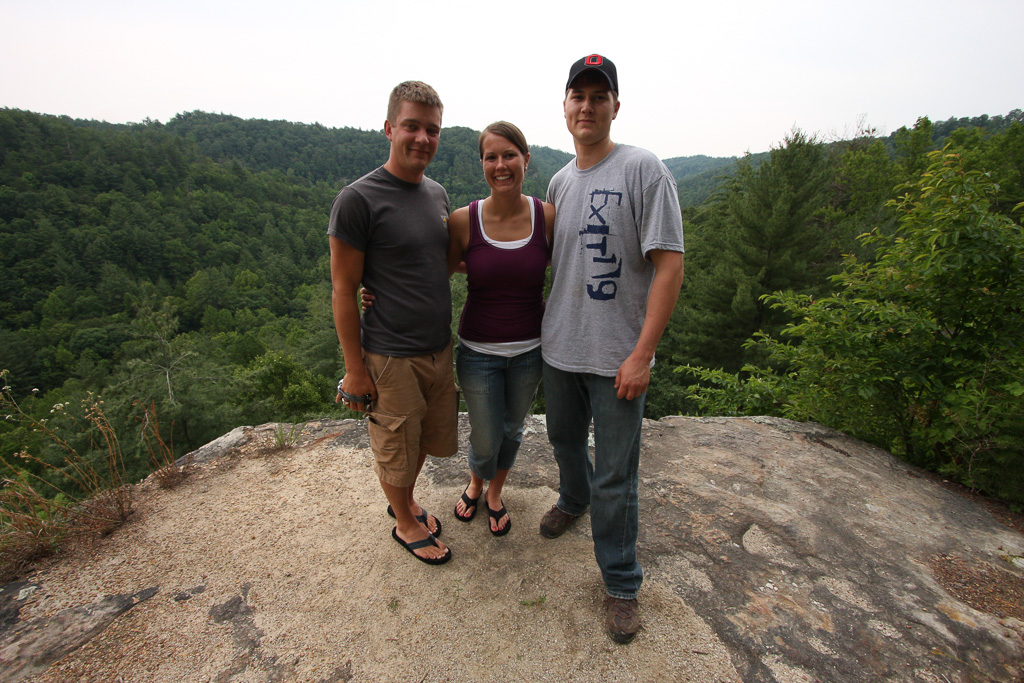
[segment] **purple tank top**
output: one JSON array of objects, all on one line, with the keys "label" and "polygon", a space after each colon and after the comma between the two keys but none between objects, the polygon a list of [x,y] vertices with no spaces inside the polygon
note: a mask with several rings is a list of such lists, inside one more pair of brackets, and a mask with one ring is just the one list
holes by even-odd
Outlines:
[{"label": "purple tank top", "polygon": [[464,255],[467,272],[468,296],[460,318],[459,336],[470,341],[485,343],[498,343],[528,340],[540,337],[544,306],[542,293],[548,259],[548,250],[542,202],[532,197],[534,213],[533,232],[527,244],[515,249],[503,249],[486,242],[479,219],[478,200],[469,205],[470,223],[469,243]]}]

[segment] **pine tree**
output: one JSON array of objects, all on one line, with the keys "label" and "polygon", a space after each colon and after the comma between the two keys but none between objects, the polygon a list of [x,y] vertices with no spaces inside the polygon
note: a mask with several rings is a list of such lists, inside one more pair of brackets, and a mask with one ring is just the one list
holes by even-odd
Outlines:
[{"label": "pine tree", "polygon": [[707,210],[699,214],[688,236],[688,270],[682,305],[671,326],[675,343],[670,351],[677,361],[736,371],[751,360],[742,344],[759,330],[775,332],[789,320],[767,306],[762,297],[775,291],[818,292],[829,274],[827,226],[823,218],[831,176],[830,162],[822,144],[796,130],[756,168],[748,157],[740,162],[736,174],[720,197]]}]

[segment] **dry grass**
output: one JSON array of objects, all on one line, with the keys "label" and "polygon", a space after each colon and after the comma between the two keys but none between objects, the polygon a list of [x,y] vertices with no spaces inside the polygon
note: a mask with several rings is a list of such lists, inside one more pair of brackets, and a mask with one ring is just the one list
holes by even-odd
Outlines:
[{"label": "dry grass", "polygon": [[[4,385],[0,393],[0,408],[7,415],[7,419],[40,434],[64,452],[64,460],[56,465],[24,450],[15,455],[15,464],[0,458],[3,476],[0,486],[0,580],[9,580],[22,574],[34,560],[51,553],[70,537],[108,533],[125,521],[132,512],[132,488],[124,480],[124,464],[119,441],[103,411],[102,401],[90,395],[83,403],[82,417],[67,416],[77,433],[88,436],[90,449],[84,456],[46,420],[25,413],[14,398],[6,381],[9,373],[5,370],[0,373]],[[56,404],[50,412],[63,414],[68,404]],[[38,472],[51,474],[53,480],[67,482],[63,487]]]},{"label": "dry grass", "polygon": [[0,582],[6,582],[18,577],[36,560],[49,555],[66,539],[70,532],[67,501],[47,498],[41,494],[24,478],[4,479],[0,491]]},{"label": "dry grass", "polygon": [[[143,438],[149,450],[149,460],[154,469],[154,474],[160,488],[173,488],[182,482],[187,475],[187,462],[181,465],[177,463],[173,453],[173,446],[166,443],[160,433],[159,423],[154,404],[147,406],[141,406],[143,412],[139,419],[141,426]],[[137,401],[136,408],[141,407]]]}]

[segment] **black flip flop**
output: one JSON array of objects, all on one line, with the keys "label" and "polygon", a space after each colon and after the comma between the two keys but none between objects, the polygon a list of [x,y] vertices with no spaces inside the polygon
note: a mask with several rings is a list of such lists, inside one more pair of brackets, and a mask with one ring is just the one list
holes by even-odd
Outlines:
[{"label": "black flip flop", "polygon": [[[497,522],[508,513],[502,501],[502,506],[500,510],[497,511],[491,510],[488,505],[488,515]],[[488,525],[493,536],[502,536],[506,534],[510,531],[512,525],[512,521],[509,515],[509,519],[504,528],[496,531]]]},{"label": "black flip flop", "polygon": [[455,508],[454,513],[456,518],[463,522],[469,522],[474,518],[479,507],[478,502],[480,498],[480,494],[475,498],[471,498],[467,496],[468,486],[467,487],[461,496],[461,499],[464,504],[466,509],[473,507],[473,512],[465,516],[459,514],[457,507]]},{"label": "black flip flop", "polygon": [[[425,526],[429,533],[429,527],[427,522],[429,513],[424,508],[422,515],[415,516],[415,519]],[[431,534],[435,537],[440,537],[442,530],[442,525],[439,518],[434,517],[437,524],[437,530]],[[392,506],[389,504],[387,508],[387,513],[390,517],[395,518],[395,514]]]},{"label": "black flip flop", "polygon": [[397,535],[397,526],[392,529],[392,535],[395,540],[415,557],[425,563],[433,565],[439,565],[447,562],[452,558],[451,548],[447,549],[446,554],[438,558],[428,558],[417,555],[414,550],[430,546],[440,547],[439,546],[434,535],[430,535],[425,539],[419,541],[409,542],[404,541]]}]

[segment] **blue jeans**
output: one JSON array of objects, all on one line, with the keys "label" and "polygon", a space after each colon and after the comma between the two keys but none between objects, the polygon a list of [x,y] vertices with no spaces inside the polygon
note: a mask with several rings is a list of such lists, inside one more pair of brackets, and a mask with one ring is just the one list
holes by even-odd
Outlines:
[{"label": "blue jeans", "polygon": [[458,348],[456,366],[471,425],[469,457],[469,466],[472,473],[484,480],[493,480],[498,470],[509,470],[513,466],[522,440],[524,420],[532,405],[542,374],[542,359],[540,348],[512,357],[504,357],[476,352],[460,344]]},{"label": "blue jeans", "polygon": [[[618,399],[613,377],[561,371],[544,362],[543,373],[547,411],[547,428],[560,476],[558,508],[571,515],[580,515],[590,509],[595,556],[602,573],[607,592],[612,597],[634,600],[643,580],[643,572],[636,558],[636,543],[638,535],[638,470],[642,420],[646,394],[630,400]],[[594,459],[590,459],[588,446],[589,426],[592,419],[594,426]]]}]

